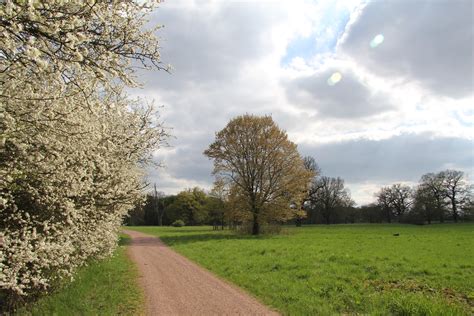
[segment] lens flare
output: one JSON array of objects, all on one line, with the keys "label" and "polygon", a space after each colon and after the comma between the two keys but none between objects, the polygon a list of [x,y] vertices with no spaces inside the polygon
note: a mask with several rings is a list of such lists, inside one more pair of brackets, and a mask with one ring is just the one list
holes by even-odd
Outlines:
[{"label": "lens flare", "polygon": [[328,85],[333,86],[339,82],[340,80],[341,82],[342,77],[341,73],[337,72],[335,72],[329,77],[327,81]]},{"label": "lens flare", "polygon": [[376,48],[377,47],[384,42],[384,36],[381,34],[379,34],[375,36],[370,43],[370,45],[372,48]]}]

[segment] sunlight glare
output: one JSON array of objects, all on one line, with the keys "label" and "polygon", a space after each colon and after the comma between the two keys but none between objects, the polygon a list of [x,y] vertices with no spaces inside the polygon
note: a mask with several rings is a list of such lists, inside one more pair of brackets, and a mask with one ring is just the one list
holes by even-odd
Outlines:
[{"label": "sunlight glare", "polygon": [[377,47],[381,44],[382,44],[384,40],[384,36],[381,34],[379,34],[375,36],[370,43],[370,45],[372,48],[376,48]]},{"label": "sunlight glare", "polygon": [[337,72],[336,72],[332,74],[327,81],[328,85],[333,86],[339,82],[342,78],[342,77],[341,73]]}]

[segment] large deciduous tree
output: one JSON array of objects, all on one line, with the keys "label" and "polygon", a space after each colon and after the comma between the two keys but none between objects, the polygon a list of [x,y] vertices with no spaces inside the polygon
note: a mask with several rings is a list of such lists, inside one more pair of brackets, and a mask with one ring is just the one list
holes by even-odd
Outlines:
[{"label": "large deciduous tree", "polygon": [[289,140],[286,132],[280,129],[269,116],[262,116],[244,115],[232,119],[223,130],[216,133],[216,139],[203,154],[214,160],[214,174],[220,178],[225,179],[230,186],[229,204],[233,207],[235,214],[241,221],[250,222],[252,226],[252,234],[259,235],[261,224],[273,221],[285,221],[295,216],[295,211],[290,205],[300,205],[313,174],[305,168],[302,158],[297,150],[297,146]]},{"label": "large deciduous tree", "polygon": [[88,1],[21,1],[9,0],[0,2],[0,238],[0,297],[7,297],[10,302],[21,302],[25,296],[42,292],[66,277],[71,277],[76,269],[92,258],[104,257],[112,252],[117,240],[117,232],[123,217],[141,197],[143,165],[151,162],[152,154],[161,144],[166,135],[153,110],[127,97],[123,88],[136,85],[133,66],[161,68],[158,43],[151,30],[145,30],[146,16],[153,7],[149,2],[92,0]]}]

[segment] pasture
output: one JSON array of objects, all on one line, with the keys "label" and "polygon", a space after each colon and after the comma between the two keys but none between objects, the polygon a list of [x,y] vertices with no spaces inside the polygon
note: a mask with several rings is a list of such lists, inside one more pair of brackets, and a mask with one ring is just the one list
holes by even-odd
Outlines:
[{"label": "pasture", "polygon": [[374,225],[347,225],[292,227],[285,228],[283,234],[271,236],[249,236],[237,235],[229,231],[213,231],[211,227],[126,227],[160,237],[167,245],[221,277],[243,288],[264,303],[273,307],[285,314],[299,315],[308,314],[337,314],[360,313],[375,315],[471,315],[474,309],[474,224],[453,224],[418,226],[406,225]]}]

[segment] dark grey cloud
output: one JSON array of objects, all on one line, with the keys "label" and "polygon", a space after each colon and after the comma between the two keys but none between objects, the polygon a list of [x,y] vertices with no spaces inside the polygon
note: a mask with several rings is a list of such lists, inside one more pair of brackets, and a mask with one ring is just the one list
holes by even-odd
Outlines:
[{"label": "dark grey cloud", "polygon": [[[355,119],[375,115],[393,109],[386,95],[372,92],[368,86],[363,83],[361,79],[357,77],[351,69],[343,69],[331,68],[310,76],[298,78],[286,83],[286,90],[288,99],[291,103],[311,109],[317,110],[319,118],[328,118]],[[331,86],[328,84],[328,80],[335,71],[341,73],[342,77],[341,81]]]},{"label": "dark grey cloud", "polygon": [[164,161],[170,175],[176,178],[196,181],[211,182],[212,162],[206,157],[203,154],[213,140],[212,135],[206,135],[203,137],[197,137],[192,140],[183,141],[179,147],[176,147],[176,153]]},{"label": "dark grey cloud", "polygon": [[378,141],[364,139],[327,144],[315,146],[304,144],[299,145],[300,150],[303,154],[315,157],[325,175],[342,177],[351,183],[366,182],[418,181],[421,176],[428,172],[434,172],[450,168],[460,169],[474,175],[474,145],[472,141],[461,138],[434,138],[432,134],[426,133],[422,134],[404,134],[387,139]]},{"label": "dark grey cloud", "polygon": [[[474,32],[473,23],[473,2],[469,0],[418,0],[414,1],[404,0],[397,1],[372,1],[367,4],[357,21],[350,27],[345,39],[339,48],[341,52],[350,56],[358,63],[362,64],[371,72],[385,76],[400,76],[410,80],[418,81],[425,87],[435,93],[455,98],[460,98],[472,95],[474,90],[473,83],[473,36]],[[370,48],[369,43],[378,34],[383,34],[384,42],[376,48]]]}]

